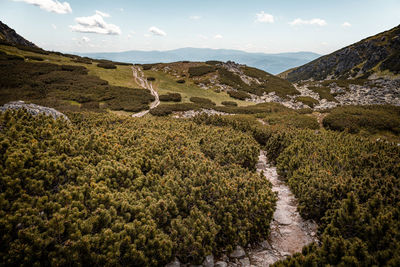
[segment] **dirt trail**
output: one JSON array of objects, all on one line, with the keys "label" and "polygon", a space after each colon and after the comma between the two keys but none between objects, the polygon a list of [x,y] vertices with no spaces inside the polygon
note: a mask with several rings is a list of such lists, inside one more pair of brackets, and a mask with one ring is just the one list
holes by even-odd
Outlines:
[{"label": "dirt trail", "polygon": [[158,106],[160,103],[158,94],[154,89],[151,82],[150,83],[148,82],[140,68],[141,67],[137,67],[133,66],[132,69],[133,78],[135,79],[135,82],[145,89],[146,89],[150,90],[151,94],[155,97],[155,101],[153,101],[150,105],[150,109],[133,114],[132,117],[141,117],[145,115],[152,109]]},{"label": "dirt trail", "polygon": [[314,222],[304,220],[297,211],[297,203],[295,198],[286,184],[279,180],[276,169],[268,164],[264,151],[260,151],[259,160],[257,164],[257,172],[263,171],[264,175],[273,185],[272,190],[278,194],[277,206],[273,216],[273,220],[271,224],[271,231],[268,239],[260,244],[257,248],[253,248],[247,251],[251,264],[257,266],[268,266],[273,263],[297,252],[301,252],[303,247],[317,240],[316,235],[317,226]]}]

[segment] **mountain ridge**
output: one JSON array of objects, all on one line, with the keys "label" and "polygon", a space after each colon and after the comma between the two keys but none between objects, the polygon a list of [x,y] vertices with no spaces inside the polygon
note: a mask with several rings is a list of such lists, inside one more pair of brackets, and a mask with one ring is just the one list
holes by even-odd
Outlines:
[{"label": "mountain ridge", "polygon": [[82,53],[74,53],[82,56],[86,56],[94,58],[111,60],[116,61],[127,61],[131,63],[141,64],[152,63],[168,63],[180,61],[205,61],[209,60],[228,61],[232,61],[261,69],[274,74],[279,73],[286,69],[295,67],[311,61],[320,56],[321,55],[311,52],[292,52],[272,54],[251,52],[246,52],[241,50],[227,49],[195,48],[189,47],[188,47],[162,51],[158,50],[145,51],[137,50],[133,50],[121,52]]},{"label": "mountain ridge", "polygon": [[308,63],[292,70],[288,69],[280,74],[280,77],[284,77],[293,82],[311,79],[317,80],[332,79],[367,78],[373,75],[376,77],[396,74],[400,74],[400,25],[391,29],[363,39],[358,42],[345,47],[334,52],[328,55],[323,56]]},{"label": "mountain ridge", "polygon": [[27,40],[17,33],[16,32],[16,31],[0,21],[0,41],[6,42],[18,45],[22,45],[24,46],[38,48],[35,44]]}]

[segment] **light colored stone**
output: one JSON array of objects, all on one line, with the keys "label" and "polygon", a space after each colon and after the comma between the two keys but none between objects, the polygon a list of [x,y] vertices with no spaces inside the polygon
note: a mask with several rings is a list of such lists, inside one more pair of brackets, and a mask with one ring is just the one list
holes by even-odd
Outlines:
[{"label": "light colored stone", "polygon": [[217,267],[227,267],[228,265],[226,262],[222,261],[217,261],[214,266]]},{"label": "light colored stone", "polygon": [[214,265],[214,259],[213,255],[210,255],[206,256],[202,264],[203,267],[213,267]]},{"label": "light colored stone", "polygon": [[25,109],[26,111],[34,116],[41,114],[42,114],[53,117],[54,119],[61,118],[66,119],[64,120],[69,121],[68,117],[62,113],[52,108],[42,106],[34,104],[28,104],[23,101],[13,101],[15,102],[10,102],[0,107],[0,112],[4,112],[9,109],[17,110],[20,109]]},{"label": "light colored stone", "polygon": [[176,258],[175,257],[174,261],[171,262],[166,265],[165,267],[180,267],[181,264],[180,263],[178,259]]},{"label": "light colored stone", "polygon": [[247,258],[240,259],[239,261],[241,266],[244,267],[248,267],[250,266],[250,262],[249,258],[245,257]]},{"label": "light colored stone", "polygon": [[237,246],[233,252],[229,255],[232,258],[241,258],[245,257],[246,254],[244,250],[241,246]]}]

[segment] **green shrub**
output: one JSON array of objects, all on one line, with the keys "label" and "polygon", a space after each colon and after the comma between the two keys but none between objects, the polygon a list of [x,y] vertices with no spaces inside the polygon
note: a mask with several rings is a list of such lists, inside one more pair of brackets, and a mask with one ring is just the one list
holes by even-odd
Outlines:
[{"label": "green shrub", "polygon": [[331,95],[330,89],[329,87],[323,86],[310,86],[307,88],[317,93],[318,93],[320,98],[323,99],[325,99],[332,102],[338,102],[332,94]]},{"label": "green shrub", "polygon": [[180,94],[178,93],[166,93],[168,94],[160,95],[159,96],[159,100],[161,101],[172,102],[170,101],[175,102],[180,102],[182,98]]},{"label": "green shrub", "polygon": [[248,93],[241,91],[237,91],[231,90],[227,92],[229,96],[236,99],[243,100],[251,98],[251,97]]},{"label": "green shrub", "polygon": [[400,136],[400,107],[392,106],[384,106],[376,105],[374,106],[345,106],[334,108],[330,112],[323,120],[323,124],[325,128],[338,131],[347,131],[351,133],[357,133],[361,130],[365,130],[372,134],[374,134],[383,131],[387,131]]},{"label": "green shrub", "polygon": [[204,62],[209,65],[215,65],[213,66],[221,64],[224,62],[214,60],[211,60]]},{"label": "green shrub", "polygon": [[153,77],[147,77],[147,81],[154,81],[157,80]]},{"label": "green shrub", "polygon": [[171,114],[174,112],[182,112],[192,110],[198,110],[202,107],[197,104],[193,103],[180,103],[178,104],[161,104],[159,105],[155,108],[150,110],[150,114],[154,115],[155,116],[166,116]]},{"label": "green shrub", "polygon": [[141,65],[144,71],[145,70],[150,70],[156,65],[158,64],[143,64]]},{"label": "green shrub", "polygon": [[307,96],[298,96],[300,97],[296,97],[296,101],[301,102],[306,105],[307,105],[312,108],[316,105],[320,104],[319,103],[319,101],[311,97]]},{"label": "green shrub", "polygon": [[236,102],[232,101],[222,101],[221,104],[225,106],[238,106],[238,104]]},{"label": "green shrub", "polygon": [[43,61],[44,59],[40,57],[36,56],[25,56],[26,59],[38,61]]},{"label": "green shrub", "polygon": [[0,258],[10,266],[82,265],[145,266],[164,266],[175,257],[186,263],[198,264],[210,253],[217,255],[231,251],[236,244],[244,245],[262,240],[268,233],[276,198],[268,181],[262,176],[252,171],[258,159],[259,146],[251,136],[225,128],[197,125],[192,122],[165,118],[133,119],[106,114],[68,113],[71,123],[42,116],[33,117],[22,110],[15,112],[0,113],[0,125],[5,125],[0,132],[0,187],[1,213]]},{"label": "green shrub", "polygon": [[184,79],[180,79],[180,80],[175,81],[180,84],[184,84],[186,81]]},{"label": "green shrub", "polygon": [[117,68],[114,63],[110,63],[106,62],[104,63],[98,63],[97,66],[98,67],[106,69],[115,69]]},{"label": "green shrub", "polygon": [[201,66],[189,67],[188,71],[189,75],[190,78],[198,76],[201,76],[215,71],[216,70],[215,67],[211,66],[203,65]]},{"label": "green shrub", "polygon": [[76,57],[76,58],[72,60],[72,62],[79,63],[88,64],[92,64],[92,59],[85,57]]},{"label": "green shrub", "polygon": [[190,101],[194,103],[201,104],[199,105],[204,105],[215,106],[216,104],[209,99],[200,97],[190,97]]}]

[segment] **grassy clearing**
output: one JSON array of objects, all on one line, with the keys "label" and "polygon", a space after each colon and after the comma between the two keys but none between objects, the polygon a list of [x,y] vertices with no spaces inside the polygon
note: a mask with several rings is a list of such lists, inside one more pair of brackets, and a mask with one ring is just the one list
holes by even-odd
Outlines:
[{"label": "grassy clearing", "polygon": [[209,90],[202,89],[197,86],[189,79],[186,80],[186,83],[182,84],[176,82],[176,78],[168,74],[162,72],[158,72],[150,70],[145,70],[144,72],[146,76],[155,77],[156,81],[152,83],[154,87],[158,92],[159,94],[176,93],[181,94],[183,103],[189,103],[191,97],[198,97],[207,98],[219,105],[224,101],[233,101],[237,102],[239,106],[247,106],[252,104],[252,102],[240,101],[234,99],[230,97],[224,92],[217,93],[212,90],[208,89]]}]

